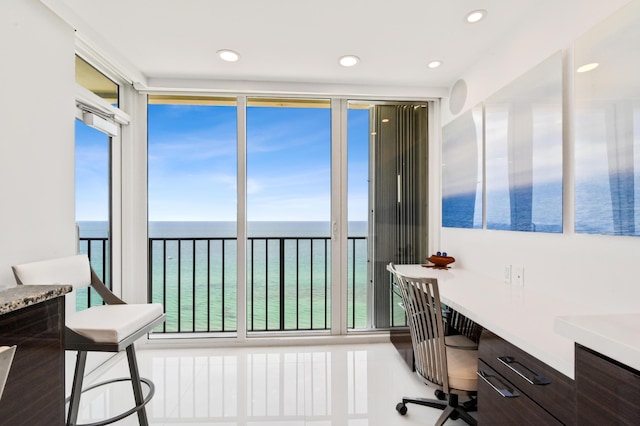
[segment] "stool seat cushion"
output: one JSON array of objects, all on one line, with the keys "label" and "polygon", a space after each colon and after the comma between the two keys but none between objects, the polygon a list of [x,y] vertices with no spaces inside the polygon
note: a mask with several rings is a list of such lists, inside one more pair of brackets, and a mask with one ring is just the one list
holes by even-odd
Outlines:
[{"label": "stool seat cushion", "polygon": [[65,322],[67,327],[80,335],[97,343],[117,343],[139,330],[143,328],[163,314],[163,306],[157,302],[150,304],[130,304],[102,305],[93,307],[68,315]]}]

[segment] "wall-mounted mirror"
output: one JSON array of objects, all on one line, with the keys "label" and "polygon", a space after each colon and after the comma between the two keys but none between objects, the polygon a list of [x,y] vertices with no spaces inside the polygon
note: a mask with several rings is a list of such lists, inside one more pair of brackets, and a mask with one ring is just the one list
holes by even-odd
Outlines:
[{"label": "wall-mounted mirror", "polygon": [[446,227],[467,228],[482,228],[482,179],[483,175],[482,162],[483,131],[482,106],[478,105],[458,117],[443,128],[442,177],[442,226]]},{"label": "wall-mounted mirror", "polygon": [[637,70],[640,63],[640,2],[632,2],[576,40],[574,45],[575,129],[575,230],[580,233],[620,235],[640,235],[640,75]]},{"label": "wall-mounted mirror", "polygon": [[487,229],[562,233],[562,52],[553,55],[487,99],[485,106],[486,186],[486,215]]}]

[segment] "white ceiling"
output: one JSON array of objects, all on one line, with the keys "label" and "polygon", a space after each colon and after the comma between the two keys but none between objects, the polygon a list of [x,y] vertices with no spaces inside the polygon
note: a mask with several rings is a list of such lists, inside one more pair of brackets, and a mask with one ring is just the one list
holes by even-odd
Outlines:
[{"label": "white ceiling", "polygon": [[[561,14],[571,20],[574,8],[586,8],[603,0],[262,0],[41,0],[53,7],[62,7],[72,11],[79,31],[90,32],[106,50],[116,52],[146,78],[356,84],[447,88],[480,60],[489,56],[515,32],[530,31],[532,37],[555,30],[545,23],[545,16]],[[241,61],[227,64],[216,57],[216,51],[225,48],[240,52]],[[465,14],[475,9],[488,10],[488,17],[475,25],[464,22]],[[360,64],[349,69],[338,65],[338,57],[353,53],[361,58]],[[443,60],[443,65],[437,69],[429,69],[426,64],[435,59]]]}]

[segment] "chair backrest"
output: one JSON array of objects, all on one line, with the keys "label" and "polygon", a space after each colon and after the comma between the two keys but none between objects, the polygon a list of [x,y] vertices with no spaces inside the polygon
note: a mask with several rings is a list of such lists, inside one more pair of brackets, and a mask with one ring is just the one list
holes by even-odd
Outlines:
[{"label": "chair backrest", "polygon": [[391,262],[387,268],[395,277],[399,288],[407,317],[412,343],[416,373],[425,380],[441,387],[445,393],[449,393],[444,327],[437,280],[433,278],[421,278],[402,275]]},{"label": "chair backrest", "polygon": [[75,255],[64,257],[41,261],[12,266],[14,275],[18,284],[27,285],[35,285],[62,284],[71,285],[76,289],[89,286],[91,283],[91,269],[89,260],[87,255]]}]

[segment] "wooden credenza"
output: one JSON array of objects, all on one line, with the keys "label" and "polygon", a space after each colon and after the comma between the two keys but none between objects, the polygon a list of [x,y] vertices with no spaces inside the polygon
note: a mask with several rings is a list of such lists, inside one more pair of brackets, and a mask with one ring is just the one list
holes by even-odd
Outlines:
[{"label": "wooden credenza", "polygon": [[[3,298],[0,311],[0,344],[10,346],[16,344],[17,348],[0,403],[0,423],[8,425],[64,425],[65,366],[64,355],[64,298],[59,293],[67,292],[66,286],[19,286],[23,288],[4,290],[0,294]],[[34,295],[24,295],[32,290]],[[53,288],[48,290],[44,287]]]}]

